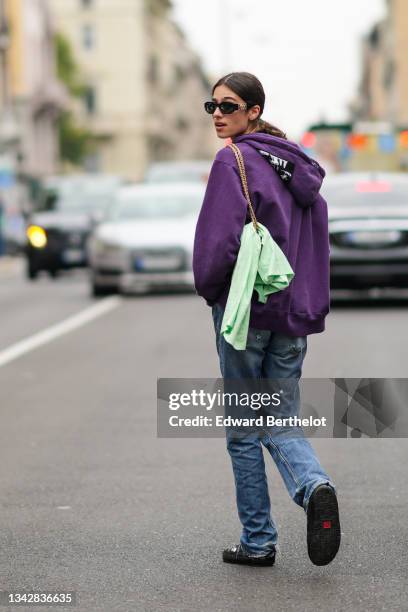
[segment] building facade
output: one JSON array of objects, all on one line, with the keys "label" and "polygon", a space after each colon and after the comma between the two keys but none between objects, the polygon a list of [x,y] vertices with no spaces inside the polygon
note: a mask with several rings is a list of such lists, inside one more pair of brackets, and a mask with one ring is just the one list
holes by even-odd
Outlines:
[{"label": "building facade", "polygon": [[211,158],[219,147],[211,119],[204,111],[203,102],[210,98],[211,84],[203,70],[199,58],[191,49],[183,33],[177,25],[166,17],[166,9],[160,10],[156,2],[156,10],[150,9],[147,24],[147,93],[149,101],[148,126],[150,155],[151,159],[180,159]]},{"label": "building facade", "polygon": [[87,169],[118,174],[137,180],[142,178],[148,164],[154,160],[211,157],[217,147],[211,124],[202,111],[202,102],[208,95],[209,84],[206,79],[197,56],[191,51],[181,32],[170,18],[171,4],[166,0],[52,0],[51,4],[57,27],[69,40],[76,60],[80,67],[86,84],[86,91],[82,101],[73,102],[77,120],[91,130],[96,140],[96,151],[86,162]]},{"label": "building facade", "polygon": [[351,105],[352,114],[354,119],[375,121],[389,121],[395,128],[408,129],[408,3],[404,0],[386,0],[387,12],[385,18],[374,26],[362,42],[362,69],[359,89],[355,99]]},{"label": "building facade", "polygon": [[3,0],[2,6],[9,37],[9,41],[4,55],[3,78],[2,113],[6,118],[7,130],[13,128],[9,144],[16,154],[20,171],[36,177],[40,177],[56,171],[58,160],[58,140],[56,119],[68,100],[65,90],[57,79],[56,74],[53,25],[47,0]]}]

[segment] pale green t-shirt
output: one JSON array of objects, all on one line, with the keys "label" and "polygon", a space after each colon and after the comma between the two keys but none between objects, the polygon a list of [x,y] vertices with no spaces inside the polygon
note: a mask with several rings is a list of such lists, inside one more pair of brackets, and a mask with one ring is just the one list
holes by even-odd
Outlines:
[{"label": "pale green t-shirt", "polygon": [[241,237],[241,244],[233,272],[230,289],[221,327],[221,333],[225,339],[229,343],[237,350],[245,350],[246,346],[249,326],[251,300],[254,288],[258,294],[258,298],[261,303],[266,303],[269,295],[286,288],[295,275],[284,253],[273,239],[268,229],[258,222],[258,231],[257,233],[252,222],[245,225]]}]

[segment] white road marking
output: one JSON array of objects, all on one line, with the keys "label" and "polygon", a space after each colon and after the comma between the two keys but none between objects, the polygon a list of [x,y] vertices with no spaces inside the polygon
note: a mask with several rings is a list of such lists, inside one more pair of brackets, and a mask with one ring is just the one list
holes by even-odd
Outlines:
[{"label": "white road marking", "polygon": [[5,365],[25,354],[45,344],[86,324],[118,307],[122,302],[121,296],[111,296],[60,322],[49,327],[42,331],[14,344],[0,352],[0,367]]}]

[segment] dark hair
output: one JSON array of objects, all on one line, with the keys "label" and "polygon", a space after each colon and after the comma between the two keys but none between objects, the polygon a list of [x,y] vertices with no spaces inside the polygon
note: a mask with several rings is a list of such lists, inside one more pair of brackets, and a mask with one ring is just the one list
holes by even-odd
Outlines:
[{"label": "dark hair", "polygon": [[260,118],[263,112],[265,103],[265,93],[262,84],[253,74],[246,72],[232,72],[220,78],[212,88],[212,95],[218,86],[225,85],[244,100],[249,106],[260,105],[260,112],[257,121],[257,127],[256,131],[265,133],[285,139],[287,139],[286,134],[278,128]]}]

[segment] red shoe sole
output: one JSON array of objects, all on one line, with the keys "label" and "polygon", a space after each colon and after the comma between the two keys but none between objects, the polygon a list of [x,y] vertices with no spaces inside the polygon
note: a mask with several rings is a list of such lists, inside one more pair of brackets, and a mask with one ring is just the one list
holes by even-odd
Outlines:
[{"label": "red shoe sole", "polygon": [[340,523],[339,516],[337,498],[333,489],[327,485],[322,485],[317,487],[310,497],[307,513],[307,542],[309,558],[316,565],[321,566],[326,565],[334,559],[339,549],[341,537]]}]

